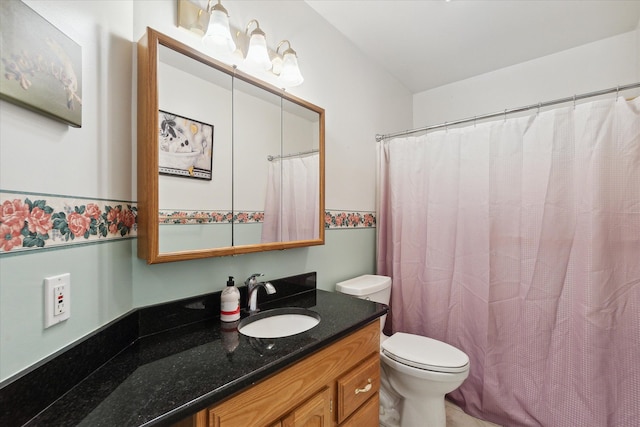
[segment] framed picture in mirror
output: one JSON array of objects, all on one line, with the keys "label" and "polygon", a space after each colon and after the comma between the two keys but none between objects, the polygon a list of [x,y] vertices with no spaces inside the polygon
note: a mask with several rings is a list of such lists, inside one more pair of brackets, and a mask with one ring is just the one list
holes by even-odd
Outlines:
[{"label": "framed picture in mirror", "polygon": [[160,174],[208,180],[212,180],[213,140],[214,126],[165,111],[159,110],[159,132],[158,136],[159,150],[158,164]]}]

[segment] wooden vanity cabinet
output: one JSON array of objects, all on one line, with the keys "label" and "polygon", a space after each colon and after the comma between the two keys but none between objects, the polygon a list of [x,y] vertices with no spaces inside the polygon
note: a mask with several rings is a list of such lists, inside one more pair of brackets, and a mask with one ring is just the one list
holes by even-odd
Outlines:
[{"label": "wooden vanity cabinet", "polygon": [[177,424],[173,427],[235,427],[240,426],[263,427],[293,427],[378,426],[380,373],[379,356],[379,319],[331,345],[313,354],[220,403],[199,412]]}]

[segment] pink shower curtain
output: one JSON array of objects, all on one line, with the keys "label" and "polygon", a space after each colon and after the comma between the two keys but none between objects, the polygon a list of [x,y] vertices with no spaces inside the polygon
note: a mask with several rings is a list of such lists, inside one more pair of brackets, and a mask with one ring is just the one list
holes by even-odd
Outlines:
[{"label": "pink shower curtain", "polygon": [[319,207],[319,154],[314,154],[282,159],[275,159],[269,162],[264,220],[262,228],[261,243],[271,242],[319,239],[320,220],[318,215]]},{"label": "pink shower curtain", "polygon": [[630,101],[603,100],[531,115],[381,143],[379,155],[378,274],[392,276],[392,329],[433,337],[456,346],[470,356],[470,375],[462,386],[448,396],[472,415],[506,426],[585,427],[623,427],[640,425],[640,98]]}]

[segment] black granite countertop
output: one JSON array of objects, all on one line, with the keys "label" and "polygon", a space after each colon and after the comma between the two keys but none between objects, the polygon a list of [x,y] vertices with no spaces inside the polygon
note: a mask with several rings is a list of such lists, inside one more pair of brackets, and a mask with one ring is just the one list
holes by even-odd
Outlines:
[{"label": "black granite countertop", "polygon": [[[351,333],[386,313],[387,306],[335,293],[311,289],[282,299],[270,301],[264,294],[259,294],[259,306],[263,310],[285,306],[310,308],[321,316],[321,322],[309,331],[288,337],[273,339],[250,338],[238,333],[235,324],[223,323],[216,317],[148,335],[137,339],[58,398],[39,414],[33,414],[17,425],[36,426],[107,426],[112,427],[169,425],[222,400]],[[202,310],[211,308],[193,301],[182,306],[182,310]]]}]

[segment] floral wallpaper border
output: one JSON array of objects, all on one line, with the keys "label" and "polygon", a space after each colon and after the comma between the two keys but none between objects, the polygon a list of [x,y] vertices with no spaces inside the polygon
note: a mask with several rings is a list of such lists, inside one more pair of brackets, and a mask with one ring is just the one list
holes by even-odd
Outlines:
[{"label": "floral wallpaper border", "polygon": [[137,236],[137,207],[131,202],[77,198],[65,196],[0,191],[0,254],[16,253],[45,248],[52,248],[73,244],[96,243]]},{"label": "floral wallpaper border", "polygon": [[[159,211],[159,218],[160,224],[171,225],[210,224],[230,223],[234,222],[239,223],[261,223],[264,219],[264,212],[255,211],[234,213],[230,211],[214,211],[177,210],[173,211]],[[336,210],[327,210],[325,213],[325,229],[364,228],[371,228],[376,226],[376,218],[374,212],[366,211],[357,212],[357,211],[348,212]]]},{"label": "floral wallpaper border", "polygon": [[239,212],[235,214],[230,211],[216,211],[175,210],[171,211],[159,211],[159,223],[162,225],[181,225],[204,224],[214,224],[238,222],[239,223],[261,223],[264,219],[264,212],[255,211],[253,212]]},{"label": "floral wallpaper border", "polygon": [[[135,202],[94,199],[79,197],[0,190],[0,255],[23,253],[40,249],[62,248],[71,245],[106,242],[137,237],[137,207]],[[241,223],[246,224],[264,222],[264,212],[254,211],[234,213],[230,211],[160,211],[160,223],[168,225]],[[354,211],[326,210],[325,215],[325,229],[341,229],[376,228],[376,217],[374,212],[366,211]]]},{"label": "floral wallpaper border", "polygon": [[376,228],[376,219],[375,212],[365,211],[349,211],[327,210],[325,213],[325,229],[332,229],[357,228]]}]

